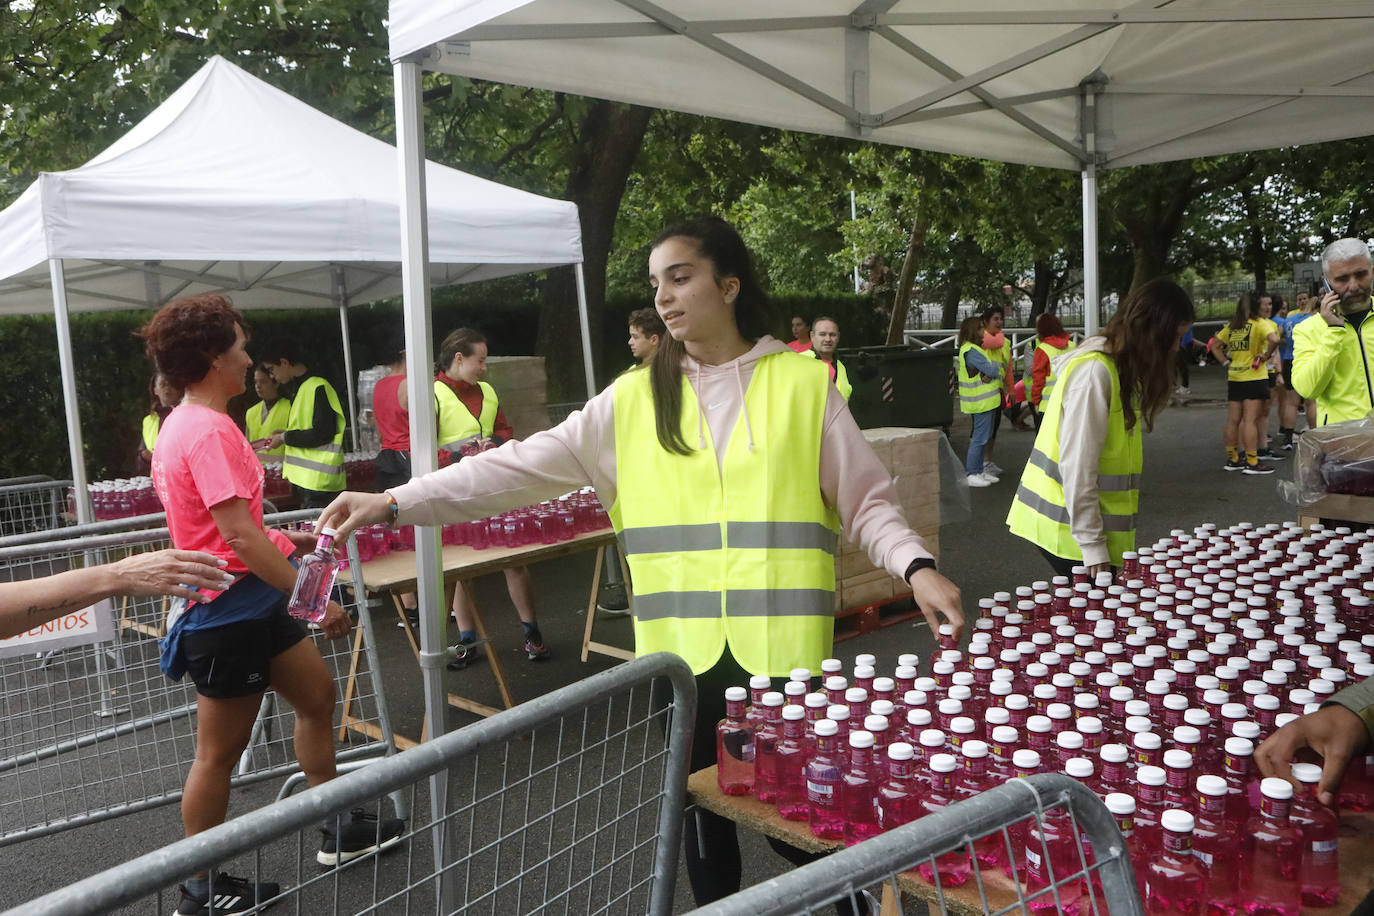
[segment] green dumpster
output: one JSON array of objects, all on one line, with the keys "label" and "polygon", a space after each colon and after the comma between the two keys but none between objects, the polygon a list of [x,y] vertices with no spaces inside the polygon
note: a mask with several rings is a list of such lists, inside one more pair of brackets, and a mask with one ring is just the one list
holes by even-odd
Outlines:
[{"label": "green dumpster", "polygon": [[949,427],[953,421],[953,403],[951,395],[953,352],[947,349],[914,348],[904,345],[885,345],[869,347],[840,349],[835,353],[846,367],[853,390],[850,400],[850,408],[860,428],[893,427]]}]

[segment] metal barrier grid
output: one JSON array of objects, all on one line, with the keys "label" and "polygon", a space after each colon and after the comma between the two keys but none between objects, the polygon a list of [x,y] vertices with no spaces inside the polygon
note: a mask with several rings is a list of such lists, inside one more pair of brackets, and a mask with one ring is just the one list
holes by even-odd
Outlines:
[{"label": "metal barrier grid", "polygon": [[[1144,912],[1126,845],[1115,819],[1091,790],[1067,776],[1047,774],[1009,780],[1003,785],[691,912],[691,916],[787,916],[817,913],[843,899],[865,912],[858,899],[866,889],[873,894],[889,887],[901,913],[1049,914],[1135,916]],[[1047,882],[1030,889],[1026,880],[987,882],[985,877],[999,866],[980,862],[979,846],[985,844],[1021,868],[1032,856],[1049,863]],[[1064,814],[1071,842],[1057,848],[1055,857],[1038,831],[1050,811]],[[924,881],[913,908],[905,907],[896,876],[915,869]],[[974,889],[955,901],[943,875],[967,872],[958,885]],[[1067,867],[1056,873],[1056,863],[1067,860]]]},{"label": "metal barrier grid", "polygon": [[36,531],[51,531],[62,527],[66,524],[63,514],[66,507],[66,490],[72,483],[68,480],[43,480],[0,486],[0,536],[18,535]]},{"label": "metal barrier grid", "polygon": [[[188,677],[173,683],[160,672],[158,648],[170,602],[162,598],[113,599],[114,635],[111,641],[0,658],[0,846],[179,800],[195,751],[196,690]],[[395,752],[368,611],[344,592],[336,596],[358,622],[349,638],[330,641],[314,630],[311,635],[331,671],[341,701],[351,677],[350,719],[370,728],[380,740],[364,740],[355,729],[340,730],[336,757],[343,762]],[[166,528],[70,539],[7,549],[0,556],[0,579],[19,580],[58,573],[70,568],[114,561],[128,554],[170,547]],[[247,783],[298,771],[291,743],[295,714],[268,691],[249,746],[237,768],[235,782]],[[278,514],[267,521],[277,526],[306,521],[317,511]]]},{"label": "metal barrier grid", "polygon": [[[274,912],[350,914],[645,914],[666,916],[672,907],[696,694],[691,672],[678,656],[660,653],[620,665],[241,817],[6,911],[5,916],[170,913],[180,899],[177,885],[194,873],[230,868],[256,882],[283,882],[281,894],[259,905]],[[413,815],[397,845],[322,871],[313,860],[321,820],[359,808],[389,817],[383,796],[398,793],[409,799]]]}]

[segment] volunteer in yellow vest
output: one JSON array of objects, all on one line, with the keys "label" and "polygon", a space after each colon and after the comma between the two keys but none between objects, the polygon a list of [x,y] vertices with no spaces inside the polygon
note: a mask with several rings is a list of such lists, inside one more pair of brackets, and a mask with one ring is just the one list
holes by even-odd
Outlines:
[{"label": "volunteer in yellow vest", "polygon": [[[254,371],[254,390],[261,400],[249,407],[245,415],[246,436],[251,443],[265,442],[274,434],[284,432],[289,427],[291,400],[280,395],[280,387],[267,369],[259,364]],[[281,461],[284,455],[284,446],[272,448],[265,444],[255,449],[260,462]]]},{"label": "volunteer in yellow vest", "polygon": [[998,482],[999,476],[988,472],[985,462],[986,444],[992,434],[996,417],[1000,414],[1002,366],[992,360],[982,346],[985,330],[984,319],[972,314],[961,323],[957,341],[958,347],[955,363],[960,411],[972,417],[972,428],[966,462],[966,479],[969,487],[986,487]]},{"label": "volunteer in yellow vest", "polygon": [[[841,526],[876,565],[905,580],[933,628],[942,614],[959,632],[963,623],[958,589],[936,571],[929,553],[901,517],[892,483],[821,366],[795,356],[769,333],[768,300],[756,281],[750,254],[736,231],[721,219],[703,217],[670,229],[652,246],[648,268],[657,310],[669,331],[650,366],[630,370],[556,428],[468,459],[383,494],[345,493],[320,518],[345,533],[360,524],[393,520],[426,524],[476,518],[591,484],[608,507],[633,571],[636,652],[671,651],[683,657],[698,676],[698,709],[691,768],[715,763],[713,728],[724,707],[723,690],[758,674],[783,679],[794,666],[815,669],[833,647],[834,551]],[[696,901],[703,904],[739,889],[741,869],[733,822],[704,812],[688,819],[684,850]]]},{"label": "volunteer in yellow vest", "polygon": [[[514,438],[513,430],[500,408],[496,391],[482,379],[487,371],[488,346],[484,335],[471,328],[459,328],[448,335],[439,347],[438,364],[443,370],[436,373],[434,385],[438,423],[437,440],[440,448],[450,450],[458,461],[464,445],[482,449],[500,445]],[[527,566],[504,570],[508,591],[522,624],[524,639],[523,650],[531,661],[550,658],[537,620],[532,581]],[[454,657],[446,666],[451,670],[463,670],[481,657],[477,632],[466,589],[455,588],[452,608],[459,636],[454,648]]]},{"label": "volunteer in yellow vest", "polygon": [[802,351],[805,355],[824,361],[828,366],[830,380],[834,383],[847,403],[852,392],[852,385],[849,380],[846,367],[835,355],[840,337],[838,325],[834,319],[827,317],[819,317],[813,322],[810,334],[812,344],[809,350]]},{"label": "volunteer in yellow vest", "polygon": [[1257,443],[1259,422],[1270,394],[1269,372],[1266,363],[1281,343],[1272,323],[1259,319],[1255,312],[1253,294],[1247,291],[1239,298],[1236,310],[1228,324],[1219,330],[1210,345],[1212,354],[1228,369],[1228,411],[1224,433],[1224,445],[1228,454],[1223,470],[1240,471],[1248,475],[1265,475],[1274,473],[1273,467],[1260,462]]},{"label": "volunteer in yellow vest", "polygon": [[1011,532],[1035,544],[1058,574],[1068,575],[1076,564],[1086,566],[1091,576],[1121,565],[1123,552],[1133,550],[1142,466],[1142,430],[1151,430],[1156,415],[1168,402],[1173,389],[1179,340],[1195,316],[1189,295],[1171,280],[1157,279],[1130,293],[1100,335],[1085,339],[1078,348],[1055,359],[1057,382],[1046,404],[1041,426],[1007,519]]},{"label": "volunteer in yellow vest", "polygon": [[263,363],[280,387],[281,395],[292,402],[287,430],[269,437],[269,449],[284,446],[283,477],[292,483],[294,493],[303,508],[323,507],[345,487],[343,437],[345,426],[344,413],[335,389],[323,377],[311,375],[294,342],[281,341],[265,349]]},{"label": "volunteer in yellow vest", "polygon": [[137,473],[143,475],[150,473],[153,450],[163,421],[182,398],[181,390],[169,382],[163,374],[155,373],[149,382],[149,411],[142,420],[140,431],[140,441],[137,453]]},{"label": "volunteer in yellow vest", "polygon": [[1374,321],[1370,321],[1374,278],[1369,250],[1363,240],[1344,237],[1324,249],[1321,259],[1326,289],[1320,300],[1319,320],[1307,320],[1293,327],[1294,353],[1291,385],[1302,397],[1315,399],[1317,426],[1364,417],[1374,406]]},{"label": "volunteer in yellow vest", "polygon": [[1054,359],[1076,347],[1057,316],[1043,312],[1036,320],[1037,343],[1034,351],[1031,370],[1030,400],[1035,406],[1037,414],[1036,423],[1038,428],[1042,414],[1057,380],[1053,367]]},{"label": "volunteer in yellow vest", "polygon": [[1015,382],[1010,341],[1003,332],[1005,314],[1002,305],[991,305],[980,314],[984,324],[984,339],[981,347],[991,361],[1001,369],[998,411],[993,417],[993,426],[983,453],[984,473],[999,479],[1005,470],[993,461],[993,453],[1002,418],[1001,407],[1014,403],[1012,389]]}]

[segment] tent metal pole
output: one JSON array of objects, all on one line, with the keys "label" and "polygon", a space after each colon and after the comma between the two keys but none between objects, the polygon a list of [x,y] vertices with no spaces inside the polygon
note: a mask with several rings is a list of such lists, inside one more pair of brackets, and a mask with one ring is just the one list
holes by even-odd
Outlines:
[{"label": "tent metal pole", "polygon": [[582,262],[574,265],[575,271],[585,377],[588,399],[594,397],[597,392],[593,367],[591,339],[585,281],[584,268]]},{"label": "tent metal pole", "polygon": [[1093,84],[1085,84],[1080,106],[1080,119],[1085,155],[1082,171],[1083,261],[1084,324],[1086,336],[1094,336],[1099,330],[1100,291],[1098,245],[1096,114],[1096,94]]},{"label": "tent metal pole", "polygon": [[75,377],[74,358],[66,292],[64,265],[61,258],[51,258],[49,262],[58,347],[61,381],[68,434],[72,478],[78,524],[93,523],[94,517],[88,485]]},{"label": "tent metal pole", "polygon": [[355,452],[360,450],[359,425],[359,417],[356,386],[356,377],[354,369],[351,344],[351,333],[348,315],[349,300],[343,268],[336,266],[331,271],[332,293],[339,311],[345,371],[345,385],[347,392],[352,445]]}]

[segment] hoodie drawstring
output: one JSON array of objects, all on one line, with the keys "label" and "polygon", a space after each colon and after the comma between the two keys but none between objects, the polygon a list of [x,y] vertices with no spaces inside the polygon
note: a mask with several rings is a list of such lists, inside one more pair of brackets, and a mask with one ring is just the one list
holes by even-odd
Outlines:
[{"label": "hoodie drawstring", "polygon": [[748,451],[752,453],[754,450],[754,441],[752,435],[752,430],[742,381],[741,360],[735,360],[735,373],[742,414],[745,422],[748,439]]},{"label": "hoodie drawstring", "polygon": [[704,412],[701,403],[700,393],[701,389],[701,366],[699,362],[695,366],[696,373],[694,390],[697,394],[696,400],[698,408],[698,448],[703,450],[707,447],[704,438]]}]

